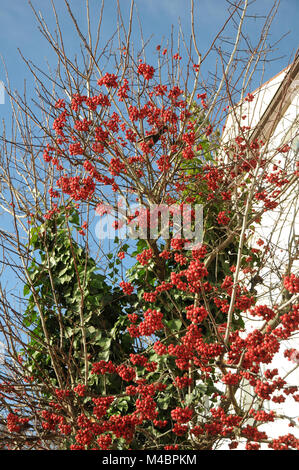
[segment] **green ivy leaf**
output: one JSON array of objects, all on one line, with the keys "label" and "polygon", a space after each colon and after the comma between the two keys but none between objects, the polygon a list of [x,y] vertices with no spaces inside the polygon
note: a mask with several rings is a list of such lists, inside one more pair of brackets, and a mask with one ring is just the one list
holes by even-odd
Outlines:
[{"label": "green ivy leaf", "polygon": [[167,322],[166,321],[166,326],[172,331],[179,331],[181,329],[182,325],[182,321],[179,319],[172,319]]}]

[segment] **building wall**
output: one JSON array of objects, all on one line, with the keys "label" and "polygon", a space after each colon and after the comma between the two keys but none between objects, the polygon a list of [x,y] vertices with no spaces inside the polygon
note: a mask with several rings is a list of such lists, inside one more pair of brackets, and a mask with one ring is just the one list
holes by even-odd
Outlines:
[{"label": "building wall", "polygon": [[[267,262],[260,274],[264,280],[264,284],[257,287],[257,293],[261,300],[258,304],[263,305],[269,301],[269,305],[281,302],[282,277],[287,271],[288,266],[299,240],[299,188],[294,185],[281,199],[277,209],[267,212],[262,218],[261,225],[257,226],[255,234],[251,241],[254,246],[256,241],[261,238],[271,245],[271,253]],[[294,81],[286,92],[287,106],[282,115],[273,117],[273,132],[264,150],[267,158],[289,173],[294,170],[296,159],[298,162],[299,94],[299,81]],[[254,98],[250,103],[246,101],[238,105],[229,115],[223,135],[223,142],[228,143],[239,134],[238,119],[242,126],[250,126],[252,131],[257,125],[286,75],[288,68],[253,92]],[[299,355],[291,362],[284,358],[284,350],[290,348],[299,349],[299,338],[297,334],[283,346],[271,365],[271,369],[278,368],[279,374],[282,378],[293,368],[297,367],[286,379],[290,385],[299,385]],[[283,403],[278,405],[272,402],[267,404],[268,409],[274,409],[278,414],[299,417],[299,403],[295,403],[293,399],[288,399]],[[264,432],[271,431],[271,435],[279,436],[285,434],[292,433],[299,439],[299,428],[289,428],[285,420],[274,424],[263,425]],[[258,328],[264,323],[251,319],[247,319],[247,331]],[[253,392],[250,387],[245,386],[244,400],[249,407]],[[277,149],[287,144],[291,145],[291,150],[286,153],[277,153]],[[293,261],[292,272],[299,272],[299,259]]]}]

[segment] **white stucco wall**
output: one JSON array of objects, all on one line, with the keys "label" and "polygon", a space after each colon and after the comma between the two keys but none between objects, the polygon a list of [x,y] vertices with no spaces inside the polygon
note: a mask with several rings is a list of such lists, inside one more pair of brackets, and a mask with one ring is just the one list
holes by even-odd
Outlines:
[{"label": "white stucco wall", "polygon": [[[268,212],[263,216],[261,225],[256,227],[256,234],[251,242],[257,247],[254,242],[261,237],[266,243],[270,241],[274,253],[261,273],[265,285],[257,287],[257,291],[261,298],[260,306],[266,304],[267,300],[279,302],[281,291],[281,275],[285,274],[290,254],[289,250],[294,248],[294,239],[299,240],[299,207],[298,202],[299,196],[298,186],[293,186],[276,209]],[[290,173],[295,167],[295,162],[298,157],[296,150],[298,146],[298,137],[299,81],[295,81],[288,91],[288,107],[280,119],[270,140],[266,154],[267,158],[273,158],[273,162],[277,163],[279,167],[286,170]],[[239,134],[239,127],[236,123],[236,116],[240,121],[242,126],[250,126],[252,131],[255,128],[278,89],[288,70],[283,71],[253,93],[254,97],[252,102],[245,101],[242,105],[238,104],[234,111],[228,117],[223,135],[223,142],[227,143]],[[288,340],[277,355],[270,368],[278,368],[279,374],[282,378],[297,365],[285,359],[283,353],[285,349],[292,348],[299,350],[299,336],[295,335],[292,339]],[[283,404],[266,403],[266,407],[275,411],[280,414],[295,417],[299,417],[299,403],[288,397]],[[272,436],[277,437],[291,432],[299,439],[299,428],[288,427],[287,421],[280,421],[260,427]],[[299,368],[290,374],[286,379],[289,385],[299,385]],[[251,330],[260,327],[264,322],[251,321],[247,320],[247,329]],[[293,149],[286,154],[282,153],[277,153],[277,149],[286,144],[293,145]],[[292,272],[299,272],[299,260],[297,259],[293,264]],[[273,262],[276,267],[276,272],[271,272],[268,266],[273,266]],[[253,392],[249,388],[247,392]]]}]

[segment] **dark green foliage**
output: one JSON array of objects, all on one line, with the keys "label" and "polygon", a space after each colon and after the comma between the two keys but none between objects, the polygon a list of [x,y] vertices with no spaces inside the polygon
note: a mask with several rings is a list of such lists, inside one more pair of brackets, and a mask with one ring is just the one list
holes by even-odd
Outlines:
[{"label": "dark green foliage", "polygon": [[[55,219],[49,220],[39,227],[32,228],[30,249],[34,257],[29,268],[30,277],[35,293],[30,294],[24,317],[24,325],[29,327],[31,333],[27,353],[27,368],[33,377],[42,375],[51,377],[53,386],[57,386],[57,380],[47,345],[41,317],[43,316],[51,347],[63,376],[65,387],[69,386],[71,378],[74,383],[82,382],[85,369],[82,329],[85,332],[89,364],[102,360],[112,360],[116,364],[121,363],[132,349],[132,338],[126,333],[127,313],[130,308],[126,297],[120,289],[109,285],[104,275],[99,273],[95,262],[71,236],[72,227],[77,227],[79,223],[78,213],[73,209],[68,214],[68,229],[64,210]],[[29,282],[24,289],[24,295],[28,295],[31,291]],[[96,388],[97,378],[92,376]]]}]

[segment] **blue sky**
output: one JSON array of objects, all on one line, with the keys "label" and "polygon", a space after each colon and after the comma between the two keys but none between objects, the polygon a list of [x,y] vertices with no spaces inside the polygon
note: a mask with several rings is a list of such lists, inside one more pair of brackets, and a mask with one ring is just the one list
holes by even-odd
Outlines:
[{"label": "blue sky", "polygon": [[[13,90],[17,89],[22,94],[25,79],[30,96],[33,83],[32,77],[20,56],[18,48],[22,51],[23,55],[37,65],[47,70],[47,62],[54,70],[56,63],[56,57],[39,31],[37,22],[27,0],[0,0],[0,54],[7,67],[10,83]],[[138,50],[140,46],[139,26],[137,19],[138,13],[142,26],[145,41],[152,36],[149,51],[155,52],[156,45],[161,43],[162,39],[165,44],[170,35],[173,24],[175,38],[178,30],[179,20],[187,41],[190,35],[190,0],[135,0],[136,6],[133,34],[134,44]],[[274,20],[268,41],[273,44],[279,40],[284,34],[289,33],[277,46],[272,55],[272,59],[277,59],[267,64],[263,80],[267,80],[284,68],[290,61],[298,46],[297,24],[299,13],[299,0],[281,0],[279,10]],[[216,34],[224,23],[228,15],[228,3],[224,0],[194,0],[196,22],[195,26],[199,49],[204,55]],[[64,37],[64,42],[67,50],[72,54],[79,52],[75,31],[68,14],[63,0],[54,0]],[[115,30],[116,26],[116,0],[106,0],[102,28],[101,43],[105,44]],[[50,0],[32,0],[34,7],[41,12],[48,24],[51,31],[55,31],[55,21]],[[68,0],[81,27],[86,29],[85,0]],[[249,14],[261,16],[266,14],[273,4],[273,0],[260,0],[250,2]],[[249,35],[254,47],[262,21],[252,18],[246,21],[246,31]],[[95,26],[100,11],[101,0],[89,0],[92,12],[92,19]],[[9,101],[6,96],[5,103],[0,105],[0,119],[8,120],[10,109]],[[124,21],[128,17],[131,0],[120,0]],[[203,69],[206,74],[215,68],[215,55],[205,62]],[[5,68],[0,60],[0,80],[5,81]],[[224,32],[225,36],[232,36],[236,33],[231,26]],[[260,85],[258,73],[252,84],[252,90]],[[148,56],[148,60],[155,64],[155,58]]]},{"label": "blue sky", "polygon": [[[11,87],[22,93],[25,79],[31,91],[32,78],[20,56],[18,50],[20,48],[24,56],[43,68],[48,63],[55,69],[56,57],[39,31],[32,11],[27,0],[0,0],[0,53],[7,67]],[[178,29],[179,19],[187,39],[190,35],[190,0],[136,0],[137,11],[142,24],[144,39],[153,38],[149,50],[155,51],[155,47],[164,37],[164,45],[169,37],[173,25],[175,38]],[[281,0],[280,7],[272,26],[269,39],[271,43],[277,42],[284,34],[289,33],[276,47],[272,57],[278,59],[267,64],[264,77],[264,82],[285,67],[290,61],[298,46],[298,28],[299,0]],[[196,32],[200,51],[204,55],[216,34],[228,16],[226,0],[195,0]],[[69,17],[63,0],[54,0],[63,31],[65,46],[72,55],[78,51],[78,44],[75,31]],[[104,45],[116,29],[116,0],[106,0],[105,6],[101,40]],[[51,30],[55,30],[55,23],[50,0],[31,0],[36,9],[41,11]],[[85,6],[85,0],[68,0],[80,25],[86,29]],[[250,14],[265,15],[273,4],[273,0],[259,0],[251,3]],[[262,20],[251,18],[246,23],[246,31],[249,35],[254,46]],[[92,18],[94,25],[99,15],[101,0],[89,0],[92,11]],[[10,110],[9,99],[0,105],[0,118],[8,119]],[[133,31],[134,42],[137,50],[140,45],[140,37],[138,31],[138,21],[135,21]],[[124,20],[128,17],[130,0],[120,0]],[[214,68],[213,56],[203,65],[206,73]],[[0,61],[0,80],[5,81],[5,70]],[[235,32],[231,27],[225,32],[225,36],[233,35]],[[253,89],[259,85],[259,75],[253,83]],[[135,20],[137,16],[135,11]]]},{"label": "blue sky", "polygon": [[[25,79],[31,91],[32,78],[20,56],[18,50],[20,48],[24,56],[43,68],[48,62],[54,69],[56,61],[55,56],[38,30],[37,23],[27,0],[0,0],[0,56],[4,61],[7,67],[11,88],[22,92]],[[179,17],[186,39],[190,34],[190,27],[189,0],[135,0],[142,25],[145,40],[152,36],[152,51],[160,43],[162,38],[166,41],[170,34],[173,24],[175,36],[178,29]],[[298,46],[298,32],[299,0],[281,0],[280,8],[272,26],[269,39],[271,43],[277,42],[284,34],[289,33],[278,45],[272,56],[278,59],[266,65],[264,82],[277,73],[289,63]],[[196,10],[196,32],[200,51],[204,54],[227,17],[227,2],[223,0],[195,0]],[[72,54],[76,53],[77,46],[76,35],[67,13],[63,0],[54,0],[63,30],[65,45]],[[116,27],[115,18],[116,0],[106,0],[101,40],[105,43],[110,38]],[[41,10],[51,30],[56,29],[50,0],[31,0],[37,10]],[[86,24],[85,15],[85,0],[68,0],[80,24]],[[253,14],[264,15],[271,7],[273,0],[259,0],[252,3],[250,10]],[[253,18],[247,21],[247,31],[254,45],[259,29],[259,21]],[[6,97],[5,103],[0,105],[0,119],[8,119],[10,112],[9,101]],[[94,20],[98,17],[101,0],[90,0]],[[124,19],[128,16],[130,0],[120,0]],[[213,57],[204,64],[206,72],[214,68]],[[0,81],[6,81],[4,66],[0,60]],[[138,21],[133,32],[134,42],[139,42],[138,27]],[[12,289],[14,284],[8,274],[4,283],[8,283]],[[259,77],[257,76],[253,88],[259,85]],[[228,29],[226,35],[234,34],[233,29]],[[6,226],[6,220],[2,218],[2,224]],[[137,50],[140,44],[136,44]]]},{"label": "blue sky", "polygon": [[[10,2],[6,0],[0,0],[0,54],[3,58],[7,66],[12,88],[22,89],[25,77],[30,81],[30,76],[17,50],[19,47],[26,58],[30,58],[35,63],[41,65],[47,61],[54,65],[54,56],[39,32],[31,9],[26,0],[14,0]],[[162,37],[168,38],[173,24],[176,32],[179,18],[184,32],[188,38],[190,30],[189,0],[136,0],[136,4],[142,25],[145,39],[153,36],[152,45],[160,43]],[[282,35],[289,32],[288,36],[284,38],[272,56],[281,59],[268,64],[265,73],[265,80],[269,79],[288,64],[298,45],[297,27],[299,10],[299,0],[281,0],[279,11],[274,21],[269,40],[273,43],[279,40]],[[223,0],[195,0],[197,21],[196,29],[200,51],[204,53],[227,16],[227,2]],[[67,14],[63,0],[54,0],[63,28],[65,44],[73,53],[76,49],[75,34]],[[110,36],[115,27],[115,20],[116,0],[107,0],[105,5],[102,38],[103,43]],[[32,0],[33,5],[43,13],[51,28],[55,27],[50,0]],[[85,0],[68,0],[81,24],[85,24]],[[250,11],[262,15],[272,6],[274,0],[258,0],[251,5]],[[247,22],[247,29],[253,43],[257,34],[260,22],[252,19]],[[95,19],[100,9],[101,0],[89,0]],[[121,0],[122,11],[125,19],[129,10],[130,0]],[[8,110],[8,103],[0,108],[1,116],[5,115]],[[4,68],[0,64],[0,81],[5,79]],[[136,21],[136,31],[139,26]],[[228,30],[227,35],[233,31]]]}]

